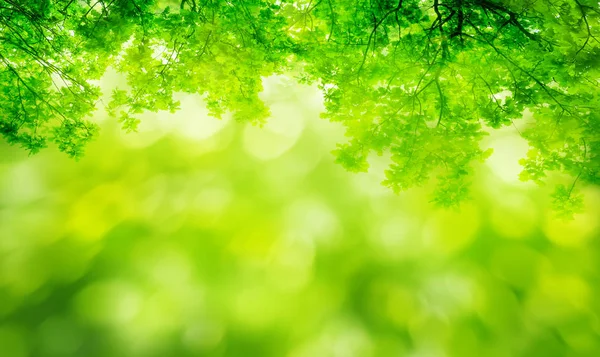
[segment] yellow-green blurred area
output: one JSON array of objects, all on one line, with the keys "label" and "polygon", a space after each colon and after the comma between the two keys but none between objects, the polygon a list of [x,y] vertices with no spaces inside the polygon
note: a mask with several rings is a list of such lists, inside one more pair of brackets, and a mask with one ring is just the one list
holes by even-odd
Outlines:
[{"label": "yellow-green blurred area", "polygon": [[429,203],[431,186],[396,195],[380,185],[387,160],[374,156],[369,174],[350,174],[334,163],[330,151],[344,139],[341,127],[318,118],[322,106],[319,92],[278,76],[267,81],[264,96],[274,116],[261,128],[208,117],[199,97],[181,95],[182,110],[176,114],[145,114],[138,133],[125,134],[100,111],[94,120],[101,122],[102,133],[78,163],[51,149],[33,156],[1,142],[0,148],[0,356],[111,356],[228,356],[351,357],[384,356],[429,357],[600,356],[600,194],[597,188],[584,188],[587,210],[570,221],[557,220],[549,209],[549,189],[518,182],[518,159],[528,150],[512,127],[494,134],[484,144],[495,148],[495,154],[477,169],[471,199],[457,211],[437,209]]}]

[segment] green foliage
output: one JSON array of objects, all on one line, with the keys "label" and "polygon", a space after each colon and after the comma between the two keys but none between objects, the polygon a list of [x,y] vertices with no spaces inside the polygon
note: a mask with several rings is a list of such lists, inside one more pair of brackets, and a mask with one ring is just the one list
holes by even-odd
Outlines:
[{"label": "green foliage", "polygon": [[[536,121],[521,134],[529,143],[532,151],[520,162],[525,167],[520,179],[541,182],[551,170],[568,174],[584,184],[599,183],[600,109],[600,33],[600,8],[595,0],[516,1],[512,0],[286,1],[241,0],[229,1],[184,0],[180,2],[143,0],[95,1],[45,0],[29,6],[6,0],[0,10],[2,82],[6,84],[0,97],[0,131],[6,140],[34,153],[46,146],[49,138],[71,157],[81,155],[83,147],[93,136],[94,128],[85,118],[93,112],[101,93],[88,81],[99,78],[110,65],[127,76],[128,88],[116,90],[107,109],[130,132],[139,124],[135,116],[145,111],[178,110],[179,103],[172,98],[175,92],[203,94],[211,114],[217,117],[228,111],[238,120],[262,124],[270,112],[258,96],[262,89],[261,78],[278,73],[295,73],[302,82],[317,82],[324,91],[326,111],[322,117],[345,124],[349,140],[336,148],[337,161],[351,171],[367,171],[369,154],[390,154],[391,162],[384,184],[397,192],[424,184],[434,177],[439,183],[432,200],[443,206],[455,206],[467,197],[472,163],[486,155],[478,144],[488,130],[513,125],[528,109]],[[556,194],[557,207],[569,212],[574,203],[570,195]]]},{"label": "green foliage", "polygon": [[566,218],[572,218],[573,214],[577,213],[581,213],[583,210],[583,195],[579,192],[574,190],[574,185],[569,188],[562,184],[557,186],[552,196],[553,200],[552,201],[553,207],[557,213],[559,217]]}]

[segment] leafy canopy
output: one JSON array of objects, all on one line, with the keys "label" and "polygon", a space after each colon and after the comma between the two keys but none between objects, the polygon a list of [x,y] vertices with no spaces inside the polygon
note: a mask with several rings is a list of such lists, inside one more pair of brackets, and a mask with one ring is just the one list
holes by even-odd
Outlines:
[{"label": "leafy canopy", "polygon": [[434,180],[438,182],[432,199],[441,206],[453,206],[467,198],[472,163],[490,156],[478,146],[488,129],[512,125],[528,110],[535,118],[520,134],[529,141],[530,151],[520,162],[524,168],[520,179],[542,182],[549,172],[556,171],[572,176],[572,184],[557,186],[552,198],[560,213],[568,216],[582,209],[579,183],[599,184],[600,116],[600,6],[596,0],[316,0],[307,1],[267,0],[38,0],[34,1],[0,0],[0,79],[4,85],[0,97],[0,131],[5,140],[35,153],[52,142],[62,151],[77,158],[99,129],[88,120],[103,94],[94,83],[111,66],[127,76],[128,87],[115,90],[107,109],[129,132],[137,129],[137,115],[145,111],[177,110],[179,103],[173,99],[173,92],[197,93],[203,95],[213,116],[231,112],[237,120],[260,123],[269,117],[269,110],[260,100],[261,78],[278,73],[292,74],[303,82],[318,83],[325,96],[325,118],[345,124],[349,140],[336,148],[337,161],[351,172],[367,171],[369,154],[390,154],[391,160],[384,184],[398,192]]}]

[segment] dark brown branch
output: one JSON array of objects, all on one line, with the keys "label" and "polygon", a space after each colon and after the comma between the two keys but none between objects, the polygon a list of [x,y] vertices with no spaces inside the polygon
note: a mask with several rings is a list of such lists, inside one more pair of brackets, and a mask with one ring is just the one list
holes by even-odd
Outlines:
[{"label": "dark brown branch", "polygon": [[530,39],[534,41],[539,41],[539,37],[530,32],[523,26],[519,20],[519,14],[505,7],[491,2],[486,0],[478,0],[477,4],[481,6],[484,10],[488,10],[505,19],[507,14],[509,18],[507,21],[515,26],[521,32]]},{"label": "dark brown branch", "polygon": [[369,36],[366,49],[365,50],[363,55],[363,59],[357,71],[357,76],[359,75],[366,61],[366,59],[370,45],[376,32],[378,27],[383,23],[387,17],[393,13],[397,13],[401,8],[403,3],[403,0],[399,0],[398,5],[394,8],[385,13],[380,19],[379,21],[375,22],[374,27]]},{"label": "dark brown branch", "polygon": [[591,29],[587,18],[587,14],[584,7],[579,0],[575,0],[578,6],[584,22],[585,22],[587,34],[586,40],[576,53],[575,52],[574,58],[587,46],[590,40],[590,39],[594,39],[595,41],[600,43],[596,37],[592,35]]}]

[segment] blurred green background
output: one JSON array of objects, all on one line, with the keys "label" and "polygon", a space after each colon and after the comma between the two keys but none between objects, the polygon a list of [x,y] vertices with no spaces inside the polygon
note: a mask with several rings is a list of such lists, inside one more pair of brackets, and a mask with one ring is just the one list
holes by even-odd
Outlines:
[{"label": "blurred green background", "polygon": [[[333,163],[332,148],[344,139],[342,127],[317,118],[323,106],[317,90],[281,77],[268,78],[263,98],[272,107],[273,118],[261,128],[208,117],[199,97],[181,96],[182,110],[176,114],[144,114],[139,133],[125,134],[101,110],[94,119],[102,125],[102,133],[78,163],[51,149],[30,157],[21,150],[0,142],[0,357],[49,356],[337,356],[467,357],[472,356],[600,356],[600,191],[586,187],[586,212],[569,221],[556,220],[549,208],[548,189],[518,182],[518,160],[528,148],[512,128],[496,132],[484,144],[497,150],[488,162],[477,168],[471,200],[458,211],[434,209],[429,202],[429,186],[396,196],[380,185],[387,159],[374,157],[371,173],[354,175]],[[107,88],[119,84],[119,77],[108,75],[101,84]]]}]

